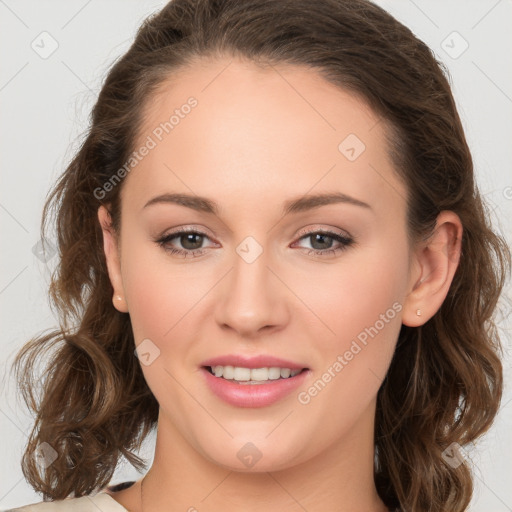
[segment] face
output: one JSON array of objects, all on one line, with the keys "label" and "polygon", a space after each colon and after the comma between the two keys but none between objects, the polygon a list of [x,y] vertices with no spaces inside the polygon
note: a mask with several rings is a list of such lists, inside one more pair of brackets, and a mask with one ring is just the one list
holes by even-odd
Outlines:
[{"label": "face", "polygon": [[[377,392],[387,371],[401,326],[404,302],[411,288],[410,255],[406,230],[406,189],[397,177],[387,151],[384,123],[358,98],[330,84],[311,70],[287,66],[261,68],[240,60],[199,61],[165,84],[150,103],[136,149],[151,146],[125,179],[122,190],[118,264],[111,254],[108,268],[116,292],[122,296],[131,319],[136,345],[144,346],[143,375],[160,405],[160,419],[206,459],[231,469],[250,470],[239,455],[251,450],[262,457],[255,467],[258,471],[284,469],[305,462],[330,448],[349,445],[365,432],[370,437]],[[280,358],[306,370],[289,381],[273,379],[258,391],[259,384],[222,383],[218,395],[209,384],[215,378],[203,367],[208,360],[229,355],[247,358],[262,356]],[[196,200],[177,203],[161,197],[167,194],[185,194]],[[305,200],[315,195],[330,195],[331,202]],[[242,389],[237,399],[235,385]]]}]

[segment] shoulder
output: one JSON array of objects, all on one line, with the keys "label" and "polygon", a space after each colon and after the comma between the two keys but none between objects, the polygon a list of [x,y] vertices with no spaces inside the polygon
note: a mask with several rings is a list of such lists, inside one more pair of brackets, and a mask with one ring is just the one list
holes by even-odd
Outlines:
[{"label": "shoulder", "polygon": [[122,506],[108,494],[104,492],[100,492],[94,496],[85,496],[77,498],[69,498],[62,500],[49,501],[30,504],[22,507],[3,511],[4,512],[98,512],[99,509],[103,512],[127,512],[125,508]]}]

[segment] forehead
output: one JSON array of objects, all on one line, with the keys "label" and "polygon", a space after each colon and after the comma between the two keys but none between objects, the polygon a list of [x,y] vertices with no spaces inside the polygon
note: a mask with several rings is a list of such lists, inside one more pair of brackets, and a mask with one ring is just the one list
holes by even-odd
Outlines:
[{"label": "forehead", "polygon": [[152,148],[129,175],[126,181],[134,183],[124,194],[138,203],[166,187],[171,191],[180,190],[218,198],[232,198],[238,195],[247,205],[252,196],[271,198],[335,189],[357,196],[373,197],[374,201],[404,200],[405,190],[395,174],[389,157],[385,122],[360,98],[328,82],[315,70],[292,65],[264,66],[234,58],[212,60],[197,60],[185,68],[178,70],[161,85],[145,106],[144,122],[134,149],[140,148],[151,139]]}]

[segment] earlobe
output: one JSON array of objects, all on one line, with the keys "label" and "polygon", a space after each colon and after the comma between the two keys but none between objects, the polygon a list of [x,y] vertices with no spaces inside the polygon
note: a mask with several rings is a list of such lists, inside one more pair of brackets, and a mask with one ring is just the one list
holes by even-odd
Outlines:
[{"label": "earlobe", "polygon": [[438,216],[435,229],[431,236],[416,249],[414,256],[414,270],[411,274],[410,291],[405,300],[402,318],[402,323],[407,326],[416,327],[422,325],[433,316],[440,308],[448,293],[460,259],[463,226],[458,215],[451,211],[443,211]]},{"label": "earlobe", "polygon": [[110,213],[105,206],[101,205],[98,210],[98,217],[103,235],[103,245],[109,277],[111,283],[114,291],[112,301],[115,308],[121,312],[128,312],[128,308],[126,303],[121,273],[119,249],[116,235],[112,226]]}]

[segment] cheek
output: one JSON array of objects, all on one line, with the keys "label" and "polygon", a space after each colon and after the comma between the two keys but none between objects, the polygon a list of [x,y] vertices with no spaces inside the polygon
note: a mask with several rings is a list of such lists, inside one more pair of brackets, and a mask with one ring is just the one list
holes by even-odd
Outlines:
[{"label": "cheek", "polygon": [[153,340],[160,346],[162,341],[171,335],[173,328],[186,313],[198,292],[187,281],[179,265],[172,265],[163,249],[156,248],[149,242],[136,243],[136,240],[126,236],[121,268],[122,272],[124,290],[127,298],[130,317],[137,345],[143,338],[149,338]]},{"label": "cheek", "polygon": [[130,243],[126,239],[126,249],[122,264],[123,284],[128,303],[131,324],[136,345],[145,348],[141,353],[150,353],[148,364],[141,357],[141,368],[148,385],[159,401],[173,398],[174,403],[187,399],[180,394],[180,388],[174,379],[176,362],[180,368],[188,365],[188,349],[197,333],[197,319],[194,315],[194,306],[199,303],[205,292],[211,286],[198,275],[191,279],[191,271],[186,272],[187,264],[181,265],[170,262],[165,252],[149,245]]},{"label": "cheek", "polygon": [[308,306],[322,322],[309,334],[312,339],[318,340],[319,358],[317,366],[318,373],[330,372],[339,378],[320,377],[322,381],[334,382],[329,387],[332,393],[323,394],[325,399],[349,403],[360,401],[359,406],[373,399],[386,373],[393,355],[400,328],[408,260],[407,246],[403,241],[391,246],[384,241],[369,248],[355,252],[337,267],[333,266],[324,273],[315,275],[314,286],[305,283],[300,295],[308,298]]},{"label": "cheek", "polygon": [[208,296],[218,280],[219,273],[213,263],[183,261],[169,255],[162,249],[146,242],[140,242],[127,236],[125,240],[126,246],[122,260],[122,275],[125,294],[127,299],[131,323],[136,345],[148,338],[156,344],[162,356],[161,362],[167,367],[179,359],[186,366],[193,363],[189,361],[189,349],[199,337],[201,321],[198,317],[204,309]]},{"label": "cheek", "polygon": [[314,377],[297,397],[309,417],[324,416],[330,419],[322,427],[322,435],[328,440],[339,432],[349,429],[355,418],[359,417],[375,399],[379,388],[388,370],[401,326],[402,292],[405,281],[403,275],[408,253],[395,250],[386,252],[381,250],[371,253],[360,254],[348,264],[315,281],[315,287],[309,289],[308,296],[310,300],[308,304],[321,321],[309,337],[318,341],[317,350],[318,357]]},{"label": "cheek", "polygon": [[[307,298],[307,304],[329,329],[325,329],[325,337],[342,341],[354,337],[366,327],[372,325],[396,303],[402,303],[406,285],[407,251],[387,248],[381,249],[375,248],[370,251],[355,252],[338,266],[332,266],[315,274],[314,278],[302,282],[300,296]],[[392,312],[386,316],[395,316]]]}]

